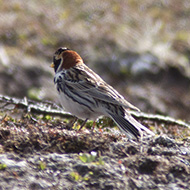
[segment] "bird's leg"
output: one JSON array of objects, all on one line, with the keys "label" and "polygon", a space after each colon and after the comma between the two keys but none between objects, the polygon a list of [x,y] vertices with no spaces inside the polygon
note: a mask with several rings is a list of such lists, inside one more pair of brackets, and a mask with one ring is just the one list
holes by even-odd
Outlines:
[{"label": "bird's leg", "polygon": [[92,127],[92,131],[94,131],[96,123],[96,121],[93,121]]},{"label": "bird's leg", "polygon": [[73,126],[76,122],[76,121],[79,119],[75,116],[73,120],[70,121],[67,125],[67,127],[72,128],[70,127],[74,127]]},{"label": "bird's leg", "polygon": [[88,120],[88,118],[85,120],[84,121],[81,125],[79,129],[79,132],[81,130]]}]

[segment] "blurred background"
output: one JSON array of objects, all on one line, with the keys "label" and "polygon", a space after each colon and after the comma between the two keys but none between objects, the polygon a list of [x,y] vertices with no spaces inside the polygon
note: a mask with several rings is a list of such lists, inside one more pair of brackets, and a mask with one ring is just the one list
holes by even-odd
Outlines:
[{"label": "blurred background", "polygon": [[98,0],[94,1],[90,0],[45,0],[41,1],[37,0],[26,1],[22,0],[0,0],[0,94],[22,98],[25,96],[32,99],[39,100],[50,100],[58,103],[58,97],[53,82],[54,71],[50,68],[54,52],[60,47],[68,47],[78,52],[82,57],[87,65],[99,74],[105,80],[125,96],[127,100],[145,112],[164,114],[177,118],[189,120],[190,106],[190,0],[165,0],[108,0]]}]

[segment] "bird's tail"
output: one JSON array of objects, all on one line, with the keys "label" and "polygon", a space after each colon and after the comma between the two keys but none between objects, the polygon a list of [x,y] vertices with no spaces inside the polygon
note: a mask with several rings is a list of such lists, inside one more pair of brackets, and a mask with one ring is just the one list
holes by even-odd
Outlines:
[{"label": "bird's tail", "polygon": [[125,133],[127,137],[131,139],[131,138],[135,138],[134,137],[138,139],[138,138],[143,136],[143,132],[149,133],[148,134],[153,136],[154,134],[154,133],[144,126],[134,119],[131,115],[127,113],[125,116],[126,117],[120,116],[122,115],[109,114],[111,118],[115,121],[119,128]]}]

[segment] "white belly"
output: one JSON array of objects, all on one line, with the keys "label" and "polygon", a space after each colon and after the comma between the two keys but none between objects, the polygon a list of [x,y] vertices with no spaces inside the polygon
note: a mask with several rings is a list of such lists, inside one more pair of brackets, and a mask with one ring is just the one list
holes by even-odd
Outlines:
[{"label": "white belly", "polygon": [[99,117],[103,115],[104,115],[101,110],[97,110],[97,109],[93,112],[87,108],[87,107],[80,104],[74,101],[67,96],[63,93],[60,93],[59,96],[60,96],[60,100],[61,104],[65,111],[70,113],[75,116],[82,119],[88,119],[86,118],[90,119],[95,120]]}]

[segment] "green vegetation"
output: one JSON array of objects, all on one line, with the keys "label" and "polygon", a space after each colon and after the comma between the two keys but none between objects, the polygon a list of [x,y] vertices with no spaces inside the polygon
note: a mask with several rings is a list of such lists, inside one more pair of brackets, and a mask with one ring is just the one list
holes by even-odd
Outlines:
[{"label": "green vegetation", "polygon": [[0,170],[4,170],[8,167],[6,166],[8,165],[0,163]]},{"label": "green vegetation", "polygon": [[42,161],[40,161],[38,167],[40,170],[45,170],[46,168],[46,163]]}]

